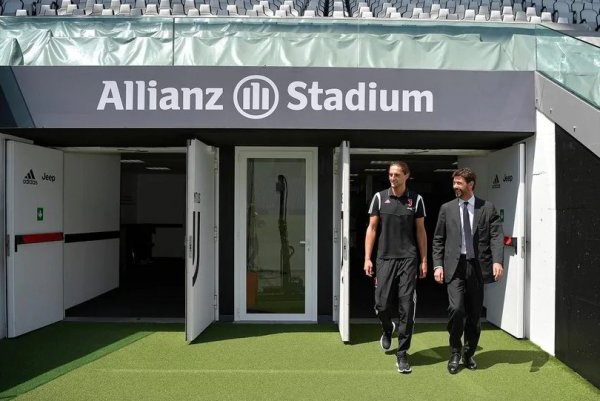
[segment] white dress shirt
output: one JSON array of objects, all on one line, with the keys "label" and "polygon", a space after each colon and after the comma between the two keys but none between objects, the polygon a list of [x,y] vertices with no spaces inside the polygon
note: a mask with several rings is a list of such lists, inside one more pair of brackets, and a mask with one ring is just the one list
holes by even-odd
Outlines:
[{"label": "white dress shirt", "polygon": [[474,216],[474,207],[475,197],[473,196],[468,200],[464,202],[461,198],[459,201],[459,208],[461,227],[461,254],[466,255],[465,236],[463,224],[463,212],[464,208],[463,204],[468,203],[467,207],[469,214],[469,219],[471,227],[471,233],[474,234],[473,228]]}]

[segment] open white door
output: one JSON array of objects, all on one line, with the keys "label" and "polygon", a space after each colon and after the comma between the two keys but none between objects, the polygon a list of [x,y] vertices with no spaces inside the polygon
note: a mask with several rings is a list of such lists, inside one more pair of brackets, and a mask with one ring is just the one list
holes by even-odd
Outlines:
[{"label": "open white door", "polygon": [[484,305],[487,311],[487,320],[517,338],[524,338],[525,255],[525,193],[526,189],[525,174],[525,144],[520,143],[488,155],[488,198],[496,207],[503,221],[504,236],[513,238],[513,245],[505,247],[504,270],[504,277],[500,282],[487,285],[485,289]]},{"label": "open white door", "polygon": [[336,282],[334,289],[334,305],[336,300],[339,306],[336,317],[334,309],[334,319],[337,317],[338,326],[342,342],[350,342],[349,308],[350,304],[350,287],[349,278],[350,272],[349,243],[350,195],[349,191],[350,179],[350,167],[349,142],[344,141],[336,151],[334,162],[334,199],[334,282]]},{"label": "open white door", "polygon": [[218,155],[215,149],[197,140],[191,140],[188,145],[187,156],[186,239],[186,341],[191,342],[215,320],[216,310],[216,237],[217,233],[215,216],[217,199],[216,170]]},{"label": "open white door", "polygon": [[7,176],[6,183],[6,232],[9,238],[9,245],[7,251],[7,303],[8,337],[15,337],[58,321],[64,318],[63,292],[63,153],[60,151],[8,140],[6,148]]}]

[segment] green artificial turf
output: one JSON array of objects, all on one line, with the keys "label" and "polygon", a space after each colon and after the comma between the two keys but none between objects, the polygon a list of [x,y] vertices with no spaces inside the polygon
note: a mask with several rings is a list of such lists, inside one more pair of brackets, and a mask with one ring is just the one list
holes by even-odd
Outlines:
[{"label": "green artificial turf", "polygon": [[182,325],[75,323],[63,322],[18,338],[0,341],[0,399],[53,401],[198,400],[376,400],[380,399],[433,400],[596,400],[600,400],[600,391],[557,360],[527,341],[517,340],[501,331],[486,325],[476,357],[479,367],[477,371],[462,370],[454,377],[445,371],[448,354],[447,337],[443,324],[417,324],[410,353],[413,373],[407,376],[396,373],[394,349],[384,353],[379,347],[379,328],[375,325],[351,325],[352,345],[341,344],[335,325],[280,325],[216,323],[211,326],[191,345],[185,344]]}]

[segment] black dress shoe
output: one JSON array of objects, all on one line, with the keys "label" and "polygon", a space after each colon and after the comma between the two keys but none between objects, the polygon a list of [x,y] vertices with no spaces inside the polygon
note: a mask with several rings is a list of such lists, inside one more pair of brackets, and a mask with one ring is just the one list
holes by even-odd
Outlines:
[{"label": "black dress shoe", "polygon": [[447,367],[450,374],[456,374],[458,371],[460,360],[460,354],[456,353],[453,353],[448,363]]},{"label": "black dress shoe", "polygon": [[477,369],[477,365],[473,357],[466,354],[464,354],[463,357],[463,362],[466,368],[470,370],[474,370]]}]

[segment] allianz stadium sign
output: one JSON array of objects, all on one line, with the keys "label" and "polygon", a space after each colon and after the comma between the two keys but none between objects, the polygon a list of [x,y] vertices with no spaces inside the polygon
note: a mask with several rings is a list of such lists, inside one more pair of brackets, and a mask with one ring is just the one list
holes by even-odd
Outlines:
[{"label": "allianz stadium sign", "polygon": [[428,130],[436,130],[534,132],[534,77],[532,72],[492,72],[342,68],[234,67],[12,67],[14,75],[35,126],[49,128],[211,128]]},{"label": "allianz stadium sign", "polygon": [[[293,81],[287,87],[287,96],[289,100],[284,107],[294,111],[301,111],[309,108],[315,111],[356,111],[415,112],[433,112],[433,95],[431,91],[384,89],[378,89],[376,82],[362,82],[357,82],[356,87],[347,90],[336,88],[322,88],[317,80],[310,83],[300,81]],[[188,87],[182,88],[160,87],[156,80],[144,81],[102,81],[104,87],[96,110],[132,111],[149,110],[174,110],[219,111],[224,110],[223,96],[224,87]],[[242,79],[236,86],[233,92],[233,101],[236,111],[245,117],[252,119],[263,119],[272,114],[279,105],[279,88],[268,78],[261,75],[252,75]]]}]

